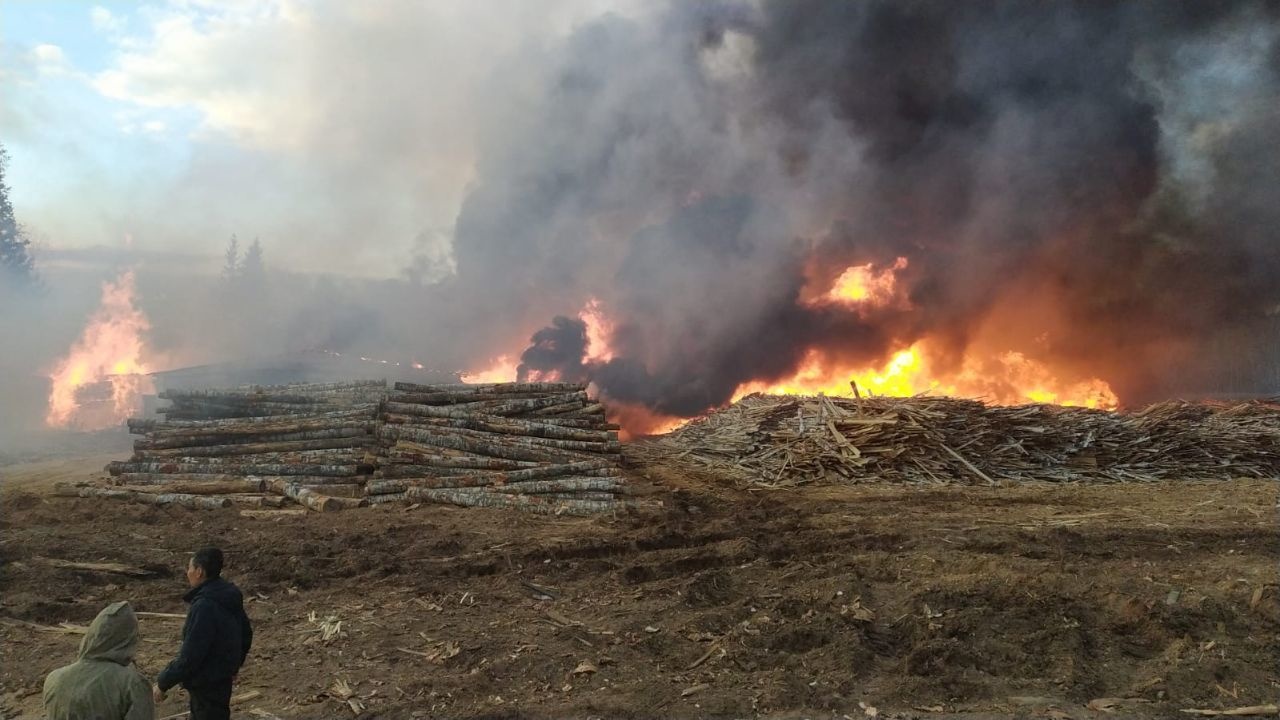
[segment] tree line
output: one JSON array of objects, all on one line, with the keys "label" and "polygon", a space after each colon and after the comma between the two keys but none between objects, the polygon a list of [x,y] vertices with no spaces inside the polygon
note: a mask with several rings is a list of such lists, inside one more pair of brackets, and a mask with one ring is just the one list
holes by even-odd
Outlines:
[{"label": "tree line", "polygon": [[6,179],[9,156],[3,145],[0,145],[0,277],[0,287],[12,284],[34,285],[37,278],[34,261],[30,249],[30,240],[27,230],[17,221],[10,198],[10,188]]},{"label": "tree line", "polygon": [[[10,156],[4,146],[0,143],[0,287],[28,285],[35,286],[38,278],[28,229],[18,222],[11,200],[11,188],[7,179]],[[225,288],[236,293],[261,291],[266,285],[266,270],[262,245],[256,237],[246,249],[241,251],[237,237],[233,234],[226,249],[221,277]]]}]

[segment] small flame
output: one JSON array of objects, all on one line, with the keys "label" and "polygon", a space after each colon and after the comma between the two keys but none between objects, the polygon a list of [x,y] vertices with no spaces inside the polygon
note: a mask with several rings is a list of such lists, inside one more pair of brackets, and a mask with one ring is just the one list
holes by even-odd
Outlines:
[{"label": "small flame", "polygon": [[459,375],[465,383],[493,383],[512,382],[516,381],[518,372],[518,362],[507,355],[501,355],[493,360],[485,369],[473,372],[464,372]]},{"label": "small flame", "polygon": [[691,422],[691,418],[674,417],[653,411],[641,405],[614,401],[605,396],[600,397],[606,404],[609,421],[620,425],[619,438],[625,441],[648,435],[659,435],[669,433]]},{"label": "small flame", "polygon": [[874,305],[887,305],[897,296],[897,282],[896,273],[909,265],[906,257],[898,257],[891,267],[877,271],[872,263],[848,267],[836,280],[826,297],[830,302],[845,303],[868,303]]},{"label": "small flame", "polygon": [[967,387],[970,394],[977,395],[985,387],[988,393],[1003,402],[1013,394],[1017,400],[1100,409],[1115,409],[1119,404],[1118,398],[1105,381],[1095,378],[1069,383],[1060,382],[1046,365],[1015,351],[1010,351],[997,356],[994,362],[988,362],[984,368],[969,360],[957,379],[962,387]]},{"label": "small flame", "polygon": [[750,393],[848,395],[852,393],[851,383],[858,387],[859,392],[890,396],[909,396],[930,388],[922,385],[920,353],[914,346],[898,352],[881,368],[843,369],[829,367],[819,354],[811,351],[794,376],[778,383],[751,382],[740,386],[734,396],[735,401]]},{"label": "small flame", "polygon": [[[408,366],[415,370],[426,370],[425,365],[419,361],[411,360],[404,362],[397,360],[382,359],[368,356],[350,356],[355,357],[363,362],[379,364],[400,367]],[[316,350],[323,354],[334,357],[345,357],[342,353],[326,349]]]},{"label": "small flame", "polygon": [[669,418],[648,429],[648,434],[655,435],[660,435],[670,433],[683,427],[693,420],[690,418]]},{"label": "small flame", "polygon": [[609,343],[609,339],[612,334],[613,326],[612,321],[605,315],[602,304],[598,299],[590,298],[579,314],[579,318],[586,324],[587,346],[584,361],[604,363],[613,359],[614,355]]},{"label": "small flame", "polygon": [[[87,430],[103,429],[117,424],[141,408],[142,394],[155,391],[152,381],[146,374],[150,371],[143,358],[146,350],[142,335],[151,327],[147,317],[134,304],[136,291],[134,274],[131,270],[122,273],[116,281],[104,283],[101,304],[91,317],[80,337],[49,375],[52,382],[46,423],[52,427],[76,427]],[[86,386],[106,381],[111,386],[111,407],[107,410],[83,408],[78,398],[79,391]]]}]

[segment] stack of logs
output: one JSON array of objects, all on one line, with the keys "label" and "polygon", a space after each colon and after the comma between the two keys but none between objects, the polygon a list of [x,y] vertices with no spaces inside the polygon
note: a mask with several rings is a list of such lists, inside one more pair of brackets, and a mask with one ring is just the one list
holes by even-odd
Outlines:
[{"label": "stack of logs", "polygon": [[397,383],[382,407],[377,468],[366,488],[371,502],[399,500],[446,503],[467,506],[509,507],[534,512],[561,514],[590,514],[638,504],[617,498],[624,490],[618,427],[606,421],[604,406],[589,399],[584,385],[569,383],[515,383],[442,386]]},{"label": "stack of logs", "polygon": [[129,431],[142,435],[130,460],[108,464],[113,487],[68,487],[58,490],[66,494],[198,507],[224,507],[235,503],[276,508],[291,499],[311,509],[325,511],[391,501],[444,503],[466,506],[505,507],[539,513],[585,515],[641,505],[618,497],[625,492],[617,427],[606,422],[604,406],[588,399],[584,385],[565,383],[516,383],[473,385],[424,385],[397,383],[389,394],[384,381],[278,386],[231,390],[169,390],[159,395],[173,404],[161,411],[165,420],[130,419]]},{"label": "stack of logs", "polygon": [[125,499],[154,504],[180,504],[195,507],[221,507],[236,503],[276,508],[289,498],[316,510],[330,510],[363,504],[363,479],[372,469],[366,456],[374,443],[378,404],[385,393],[386,381],[287,385],[228,390],[167,390],[159,398],[172,401],[170,407],[159,410],[166,420],[129,419],[129,432],[146,436],[135,443],[131,460],[106,466],[119,488],[76,488],[74,494]]}]

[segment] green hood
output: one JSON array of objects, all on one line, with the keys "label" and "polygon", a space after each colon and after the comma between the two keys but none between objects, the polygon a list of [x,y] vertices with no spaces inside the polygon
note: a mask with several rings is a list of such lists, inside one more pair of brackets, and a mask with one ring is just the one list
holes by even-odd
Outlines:
[{"label": "green hood", "polygon": [[137,620],[134,612],[128,602],[124,601],[109,605],[99,613],[90,626],[80,645],[78,660],[89,660],[108,661],[123,665],[127,665],[133,660],[138,643]]}]

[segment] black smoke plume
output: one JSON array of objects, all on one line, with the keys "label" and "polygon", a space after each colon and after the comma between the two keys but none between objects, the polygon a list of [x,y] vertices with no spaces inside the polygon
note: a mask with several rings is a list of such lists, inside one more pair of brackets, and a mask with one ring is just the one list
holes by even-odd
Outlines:
[{"label": "black smoke plume", "polygon": [[517,378],[521,383],[552,372],[559,382],[583,382],[588,378],[583,359],[587,349],[587,335],[585,322],[579,319],[557,316],[552,320],[552,325],[535,332],[531,339],[531,346],[522,353],[521,362],[517,369]]},{"label": "black smoke plume", "polygon": [[[1187,391],[1274,392],[1280,384],[1280,180],[1279,4],[1263,2],[866,2],[787,0],[757,3],[674,3],[653,19],[606,17],[578,28],[565,46],[540,59],[539,93],[514,109],[505,131],[486,138],[474,187],[454,229],[458,276],[447,285],[470,309],[450,320],[480,354],[597,298],[614,322],[609,363],[584,363],[585,331],[563,316],[533,338],[523,368],[593,379],[607,396],[686,416],[725,402],[742,382],[788,377],[810,351],[841,361],[871,364],[914,341],[928,336],[939,370],[951,369],[975,343],[1025,352],[1068,376],[1105,378],[1129,405]],[[850,264],[890,265],[899,256],[910,261],[900,275],[910,302],[869,312],[805,303],[805,286],[830,282]]]}]

